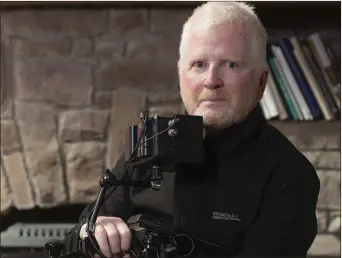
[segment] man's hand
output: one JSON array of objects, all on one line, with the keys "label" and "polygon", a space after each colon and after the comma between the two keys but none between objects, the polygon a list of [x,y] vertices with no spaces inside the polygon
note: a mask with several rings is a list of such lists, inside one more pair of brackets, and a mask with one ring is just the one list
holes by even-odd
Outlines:
[{"label": "man's hand", "polygon": [[[96,223],[94,235],[102,253],[109,258],[130,258],[129,252],[128,252],[131,244],[131,240],[132,236],[129,228],[125,222],[121,218],[115,217],[111,217],[99,216],[96,221]],[[81,229],[80,234],[80,238],[83,239],[87,236],[86,229],[86,224],[84,224]],[[93,258],[101,258],[97,253]]]}]

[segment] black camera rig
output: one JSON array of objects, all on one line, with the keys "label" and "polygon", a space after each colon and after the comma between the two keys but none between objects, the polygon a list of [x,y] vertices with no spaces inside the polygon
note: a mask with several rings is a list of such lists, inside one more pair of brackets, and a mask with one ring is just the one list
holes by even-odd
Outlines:
[{"label": "black camera rig", "polygon": [[[97,242],[93,235],[95,228],[95,223],[101,206],[104,201],[106,191],[110,187],[114,187],[114,191],[119,185],[125,185],[135,187],[144,187],[159,190],[163,179],[163,171],[165,167],[184,165],[196,165],[202,163],[203,159],[203,120],[201,116],[178,115],[171,117],[167,117],[157,116],[149,117],[149,113],[146,111],[140,114],[140,123],[129,127],[126,153],[128,153],[125,163],[125,170],[122,177],[119,180],[109,169],[105,170],[104,175],[100,181],[100,190],[93,209],[89,214],[86,224],[87,237],[80,241],[79,249],[68,253],[60,254],[63,249],[63,242],[52,240],[46,243],[45,248],[48,252],[51,258],[81,257],[90,258],[96,253],[105,258],[99,249]],[[194,247],[194,243],[190,236],[177,233],[171,219],[158,217],[151,214],[137,214],[130,217],[127,222],[130,229],[136,233],[143,233],[143,237],[139,242],[134,236],[132,240],[131,257],[144,258],[171,258],[178,257],[180,253],[177,242],[177,239],[183,239],[179,242],[188,242],[190,247],[186,252],[181,253],[183,257],[189,255],[192,251]],[[127,171],[131,168],[135,168],[144,173],[149,172],[150,176],[148,180],[140,181],[135,181],[130,178]]]}]

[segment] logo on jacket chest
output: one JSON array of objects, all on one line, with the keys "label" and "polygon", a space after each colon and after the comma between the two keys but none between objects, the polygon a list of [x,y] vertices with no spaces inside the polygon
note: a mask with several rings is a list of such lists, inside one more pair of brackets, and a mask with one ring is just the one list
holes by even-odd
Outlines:
[{"label": "logo on jacket chest", "polygon": [[215,220],[223,220],[236,221],[241,222],[241,220],[239,218],[238,214],[234,214],[219,212],[213,212],[212,219]]}]

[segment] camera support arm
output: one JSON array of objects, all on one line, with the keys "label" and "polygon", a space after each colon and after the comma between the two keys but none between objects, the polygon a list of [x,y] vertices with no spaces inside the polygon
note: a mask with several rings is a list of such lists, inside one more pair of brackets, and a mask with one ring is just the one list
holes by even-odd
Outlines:
[{"label": "camera support arm", "polygon": [[[132,180],[126,175],[120,180],[108,169],[106,169],[103,176],[100,180],[100,190],[91,213],[90,214],[90,218],[86,226],[87,228],[87,232],[94,233],[96,220],[98,216],[101,207],[104,201],[107,190],[111,187],[117,187],[121,185],[149,188],[152,186],[152,178],[144,181],[136,181]],[[89,252],[94,253],[94,248],[88,236],[82,240],[80,247],[80,252],[73,251],[64,255],[60,255],[61,250],[63,249],[63,245],[62,241],[57,240],[53,240],[49,241],[45,244],[45,249],[49,252],[49,257],[53,258],[72,257],[91,257]]]},{"label": "camera support arm", "polygon": [[[105,199],[106,192],[109,187],[114,187],[114,190],[121,185],[150,188],[155,190],[159,190],[161,186],[162,177],[162,166],[169,164],[199,164],[203,158],[203,148],[202,144],[203,128],[203,124],[202,117],[189,116],[185,115],[177,115],[174,117],[158,117],[148,118],[148,113],[141,114],[142,121],[139,126],[135,125],[130,127],[130,145],[128,165],[121,179],[118,179],[109,169],[105,170],[103,178],[100,181],[100,190],[94,206],[87,219],[86,227],[87,235],[80,243],[79,250],[60,255],[64,245],[61,241],[50,241],[46,243],[45,248],[50,253],[50,258],[79,257],[93,257],[93,253],[97,253],[104,257],[100,250],[93,234],[95,229],[95,223],[101,207]],[[138,216],[136,222],[128,221],[129,226],[136,225],[145,225],[144,230],[147,234],[145,239],[142,244],[143,250],[139,253],[139,257],[147,258],[151,257],[172,258],[176,256],[173,234],[158,229],[160,225],[160,219],[150,218],[146,221],[146,216]],[[134,181],[129,178],[128,168],[137,168],[151,172],[150,176],[145,181]]]},{"label": "camera support arm", "polygon": [[[170,222],[148,214],[141,214],[130,217],[127,223],[131,230],[140,231],[146,231],[147,234],[142,243],[142,248],[141,252],[138,252],[138,257],[149,258],[153,257],[168,258],[175,258],[177,255],[176,244],[174,240],[174,235],[172,223],[170,225]],[[136,181],[132,180],[125,174],[122,179],[118,180],[114,174],[108,169],[105,170],[103,178],[100,181],[100,191],[96,200],[94,207],[87,225],[87,232],[94,233],[96,220],[101,206],[103,203],[106,191],[110,187],[117,187],[121,185],[133,186],[134,187],[155,188],[152,186],[160,185],[160,181],[163,178],[158,175],[161,173],[161,168],[156,166],[152,168],[151,176],[146,181]],[[98,247],[96,241],[92,241],[89,235],[82,241],[82,252],[85,253],[90,252],[91,256]],[[157,186],[155,189],[159,189]]]},{"label": "camera support arm", "polygon": [[108,188],[113,187],[117,187],[121,185],[125,185],[129,186],[140,187],[150,188],[151,186],[151,182],[150,180],[146,181],[134,181],[125,176],[120,180],[117,179],[115,175],[111,173],[109,169],[105,169],[104,175],[100,181],[100,191],[97,198],[95,202],[95,205],[91,216],[88,225],[90,232],[94,233],[96,219],[98,215],[101,206],[104,200],[105,194]]}]

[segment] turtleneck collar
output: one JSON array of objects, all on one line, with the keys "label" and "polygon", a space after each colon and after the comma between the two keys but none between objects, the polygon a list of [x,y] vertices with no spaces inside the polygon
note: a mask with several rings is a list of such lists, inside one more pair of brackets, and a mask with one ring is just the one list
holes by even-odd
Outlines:
[{"label": "turtleneck collar", "polygon": [[226,154],[233,151],[237,151],[241,147],[245,146],[248,142],[260,132],[262,125],[266,123],[266,120],[263,115],[261,109],[258,105],[250,112],[244,120],[229,127],[211,133],[205,136],[204,140],[204,144],[206,153],[210,152],[210,156],[214,155],[220,159]]}]

